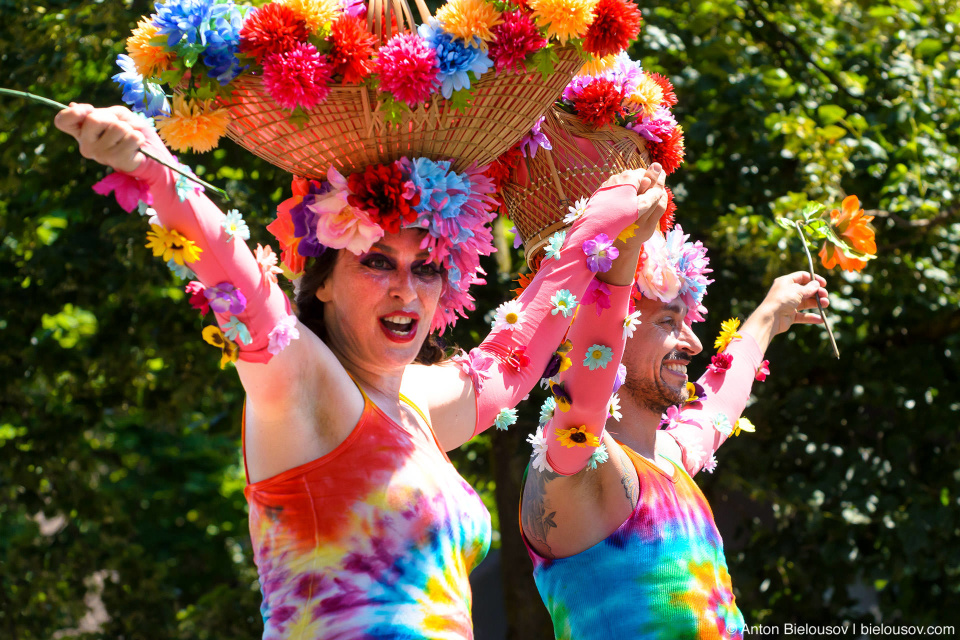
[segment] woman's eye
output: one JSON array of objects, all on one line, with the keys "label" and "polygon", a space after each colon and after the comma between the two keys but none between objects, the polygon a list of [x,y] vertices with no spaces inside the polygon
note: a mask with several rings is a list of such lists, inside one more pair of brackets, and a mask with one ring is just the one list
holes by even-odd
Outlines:
[{"label": "woman's eye", "polygon": [[371,255],[364,262],[365,266],[376,269],[386,269],[392,266],[388,260],[384,256],[378,255]]},{"label": "woman's eye", "polygon": [[431,262],[424,262],[414,268],[415,272],[422,276],[428,277],[432,277],[440,275],[440,270],[438,266]]}]

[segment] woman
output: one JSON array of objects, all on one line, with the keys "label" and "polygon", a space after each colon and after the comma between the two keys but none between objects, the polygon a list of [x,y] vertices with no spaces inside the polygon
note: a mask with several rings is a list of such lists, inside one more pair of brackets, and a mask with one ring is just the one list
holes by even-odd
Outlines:
[{"label": "woman", "polygon": [[[424,230],[405,222],[396,233],[373,229],[381,236],[361,252],[325,250],[301,278],[298,296],[301,319],[293,320],[285,297],[262,260],[257,261],[213,204],[195,190],[184,188],[172,171],[138,153],[141,145],[158,157],[173,160],[149,125],[125,109],[72,105],[57,116],[56,126],[79,140],[81,154],[128,175],[147,187],[159,219],[150,241],[156,252],[187,260],[227,336],[237,336],[240,351],[237,366],[246,394],[244,447],[251,534],[262,588],[265,638],[471,638],[469,571],[482,559],[489,545],[490,519],[478,496],[457,473],[444,454],[495,423],[504,427],[512,421],[511,410],[535,384],[569,324],[568,313],[557,313],[557,293],[581,298],[594,277],[581,247],[605,232],[613,239],[634,221],[651,230],[667,204],[662,187],[648,175],[639,197],[641,174],[622,175],[595,194],[584,217],[569,230],[564,250],[546,264],[520,299],[498,313],[497,327],[478,349],[451,361],[427,367],[440,359],[426,337],[451,314],[444,301],[454,278],[424,246]],[[641,238],[636,236],[625,256],[597,278],[618,286],[631,283]],[[231,341],[221,333],[214,337],[223,345],[226,361],[237,356]]]}]

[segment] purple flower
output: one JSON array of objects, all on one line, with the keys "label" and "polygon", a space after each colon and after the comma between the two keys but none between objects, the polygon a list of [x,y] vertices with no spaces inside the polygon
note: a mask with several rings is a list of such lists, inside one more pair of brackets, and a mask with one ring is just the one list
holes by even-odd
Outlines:
[{"label": "purple flower", "polygon": [[215,286],[206,288],[203,293],[209,302],[211,307],[215,313],[227,313],[238,314],[243,312],[248,301],[240,290],[230,283],[223,282]]},{"label": "purple flower", "polygon": [[588,268],[593,272],[606,272],[611,268],[613,260],[617,258],[619,254],[618,249],[613,246],[614,241],[605,234],[600,232],[594,239],[585,241],[582,246],[582,248],[586,256]]},{"label": "purple flower", "polygon": [[618,367],[614,382],[612,393],[616,393],[626,380],[627,370],[624,364],[621,363]]},{"label": "purple flower", "polygon": [[539,148],[548,150],[552,150],[552,145],[548,137],[541,130],[541,126],[545,120],[545,116],[543,116],[535,123],[530,132],[521,139],[520,146],[521,152],[525,157],[534,158]]},{"label": "purple flower", "polygon": [[268,335],[269,342],[267,349],[270,354],[275,355],[279,354],[283,349],[287,347],[292,340],[300,337],[299,332],[296,326],[297,320],[295,316],[289,315],[281,319]]}]

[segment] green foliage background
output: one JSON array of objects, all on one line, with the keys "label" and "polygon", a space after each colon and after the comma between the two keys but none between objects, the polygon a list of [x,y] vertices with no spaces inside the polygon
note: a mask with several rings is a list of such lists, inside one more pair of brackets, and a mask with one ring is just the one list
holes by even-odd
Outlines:
[{"label": "green foliage background", "polygon": [[[646,24],[635,56],[674,81],[680,101],[676,114],[687,131],[687,165],[673,176],[683,227],[710,246],[716,280],[707,299],[711,319],[698,329],[706,344],[726,316],[748,314],[777,274],[803,267],[802,255],[773,218],[799,210],[808,199],[835,205],[852,192],[877,216],[879,255],[860,275],[829,274],[841,360],[833,360],[821,331],[803,327],[776,341],[769,353],[773,374],[746,412],[759,431],[725,446],[717,474],[700,479],[724,530],[738,603],[750,623],[868,621],[960,625],[960,446],[956,443],[960,411],[960,300],[956,269],[960,250],[960,72],[960,4],[945,0],[782,2],[755,0],[690,0],[642,4]],[[218,372],[216,353],[199,339],[201,324],[170,273],[143,248],[145,223],[89,189],[105,170],[81,159],[72,141],[54,130],[51,110],[4,97],[0,106],[0,637],[28,640],[71,629],[88,638],[248,638],[260,635],[259,595],[249,547],[238,444],[242,391],[234,374]],[[148,2],[0,1],[0,86],[102,105],[119,102],[113,61]],[[518,558],[515,489],[536,407],[532,401],[512,434],[471,442],[457,461],[503,518],[503,557]],[[211,155],[183,158],[207,178],[228,188],[254,229],[253,242],[270,240],[263,228],[288,187],[288,177],[227,142]],[[503,562],[513,638],[546,637],[539,598],[520,582],[528,565]],[[507,254],[488,265],[492,285],[479,290],[479,310],[453,337],[468,348],[484,333],[483,312],[508,297],[506,283],[517,259]],[[98,630],[85,624],[87,592],[99,592],[109,618]]]}]

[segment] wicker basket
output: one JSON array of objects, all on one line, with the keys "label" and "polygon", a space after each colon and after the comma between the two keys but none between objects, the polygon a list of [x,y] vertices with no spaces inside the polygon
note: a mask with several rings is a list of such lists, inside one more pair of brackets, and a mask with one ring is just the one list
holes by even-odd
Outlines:
[{"label": "wicker basket", "polygon": [[[405,155],[452,160],[454,169],[461,171],[473,164],[487,164],[512,147],[533,125],[582,66],[582,59],[572,46],[557,49],[559,57],[555,72],[544,81],[538,72],[522,74],[488,72],[477,82],[473,103],[463,112],[454,112],[449,103],[438,96],[405,114],[399,124],[387,122],[383,111],[378,109],[378,92],[364,85],[333,85],[327,100],[321,105],[306,111],[306,120],[295,124],[270,98],[259,77],[241,76],[234,81],[235,92],[223,105],[230,110],[233,120],[228,130],[229,137],[254,154],[291,173],[308,178],[325,178],[330,164],[346,175],[372,164],[389,163]],[[381,44],[395,33],[416,30],[407,0],[368,0],[367,25],[371,33],[380,34]],[[431,17],[423,0],[415,0],[424,23]]]},{"label": "wicker basket", "polygon": [[590,196],[608,177],[628,169],[645,169],[651,163],[643,137],[632,131],[616,125],[597,129],[583,123],[579,118],[552,106],[547,112],[541,129],[551,142],[553,150],[538,149],[534,159],[524,158],[514,173],[513,179],[503,186],[503,194],[509,213],[525,246],[525,257],[530,268],[535,268],[551,235],[567,226],[563,221],[569,207],[580,198]]}]

